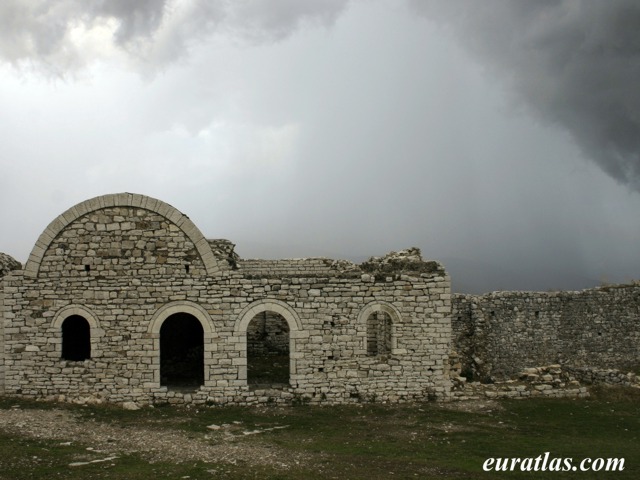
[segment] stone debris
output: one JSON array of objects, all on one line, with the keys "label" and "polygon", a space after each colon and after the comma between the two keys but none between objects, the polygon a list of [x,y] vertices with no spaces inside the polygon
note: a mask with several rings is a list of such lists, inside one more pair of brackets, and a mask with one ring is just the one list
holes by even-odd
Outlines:
[{"label": "stone debris", "polygon": [[554,364],[547,366],[526,368],[515,378],[508,380],[490,383],[468,382],[465,377],[457,376],[453,378],[454,387],[452,393],[455,400],[472,400],[486,398],[492,399],[507,398],[554,397],[589,397],[588,388],[583,386],[567,371],[563,370],[561,365]]},{"label": "stone debris", "polygon": [[117,456],[111,456],[102,459],[98,459],[84,462],[74,462],[69,464],[70,467],[77,467],[92,464],[98,463],[102,463],[112,461],[118,458]]},{"label": "stone debris", "polygon": [[615,369],[609,369],[582,367],[565,367],[572,375],[582,383],[589,385],[619,386],[635,388],[640,388],[640,377],[636,374],[632,372],[625,372]]},{"label": "stone debris", "polygon": [[16,260],[12,257],[4,253],[0,252],[0,278],[4,277],[5,275],[14,270],[22,269],[21,263]]},{"label": "stone debris", "polygon": [[268,428],[252,430],[253,431],[243,431],[242,434],[246,436],[247,435],[253,435],[276,430],[288,428],[289,426],[290,425],[286,425],[282,426],[277,426]]}]

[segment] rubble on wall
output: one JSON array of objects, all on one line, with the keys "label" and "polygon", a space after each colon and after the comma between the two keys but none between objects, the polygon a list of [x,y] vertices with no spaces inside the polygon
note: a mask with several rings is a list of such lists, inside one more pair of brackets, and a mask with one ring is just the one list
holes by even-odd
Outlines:
[{"label": "rubble on wall", "polygon": [[393,275],[399,275],[405,273],[444,273],[444,268],[439,262],[433,261],[424,261],[422,257],[420,249],[416,247],[413,247],[395,252],[391,252],[381,257],[372,257],[366,261],[359,265],[364,272],[375,274],[376,276]]},{"label": "rubble on wall", "polygon": [[635,388],[640,388],[640,377],[631,371],[626,373],[616,369],[606,369],[583,367],[566,367],[564,368],[583,384],[592,385],[619,386]]},{"label": "rubble on wall", "polygon": [[465,377],[453,376],[452,399],[457,400],[471,400],[485,398],[507,398],[562,397],[587,397],[589,394],[587,389],[567,371],[563,370],[561,365],[553,365],[527,368],[519,374],[517,378],[493,383],[468,382]]},{"label": "rubble on wall", "polygon": [[240,258],[238,254],[234,250],[236,245],[229,240],[225,239],[208,239],[207,241],[211,247],[213,254],[218,258],[226,260],[233,269],[237,269],[237,263]]},{"label": "rubble on wall", "polygon": [[13,270],[21,269],[22,267],[21,263],[16,260],[12,257],[4,253],[0,253],[0,278],[1,278]]}]

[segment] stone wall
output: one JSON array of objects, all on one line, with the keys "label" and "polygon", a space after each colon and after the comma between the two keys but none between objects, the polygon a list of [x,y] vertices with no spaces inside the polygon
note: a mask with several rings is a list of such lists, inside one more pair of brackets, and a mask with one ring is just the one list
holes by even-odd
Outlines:
[{"label": "stone wall", "polygon": [[289,348],[290,336],[289,328],[285,319],[279,315],[265,311],[253,319],[247,328],[247,350],[250,355],[264,355],[280,353],[287,353]]},{"label": "stone wall", "polygon": [[4,288],[3,277],[10,274],[11,271],[17,270],[22,268],[22,265],[16,260],[10,256],[1,252],[0,253],[0,394],[4,393],[4,373],[5,366],[4,343],[4,326],[5,322],[4,303]]},{"label": "stone wall", "polygon": [[[605,369],[638,370],[640,354],[640,284],[613,286],[575,292],[499,292],[483,295],[450,295],[450,279],[440,263],[423,261],[418,249],[408,249],[359,264],[331,259],[241,260],[228,240],[207,240],[188,217],[163,202],[138,195],[120,194],[98,197],[76,205],[55,219],[40,236],[24,269],[7,255],[0,255],[0,393],[40,398],[84,399],[88,401],[239,404],[308,402],[341,403],[367,400],[392,401],[463,398],[473,386],[451,392],[451,375],[459,387],[462,377],[489,382],[503,380],[536,365],[557,365],[583,379],[586,370],[596,382],[606,377],[624,385],[624,378]],[[247,380],[248,363],[260,344],[289,355],[288,381],[278,388],[251,387]],[[199,363],[198,386],[186,389],[161,376],[160,344],[177,348],[171,368],[180,371],[180,334],[191,330],[188,348]],[[62,332],[81,316],[90,332],[80,358],[62,358],[70,340]],[[492,390],[510,396],[561,395],[542,385],[503,385]],[[162,343],[161,335],[175,335],[175,341]]]},{"label": "stone wall", "polygon": [[640,388],[640,378],[635,372],[623,372],[616,369],[608,369],[585,367],[572,367],[566,369],[570,374],[583,384],[590,385],[596,385],[615,386],[636,388]]},{"label": "stone wall", "polygon": [[469,382],[463,377],[455,377],[452,395],[455,400],[499,399],[508,398],[516,399],[533,398],[557,398],[568,397],[581,398],[590,396],[588,390],[570,372],[564,371],[560,365],[549,365],[540,367],[531,367],[520,373],[513,379],[498,381],[493,383]]},{"label": "stone wall", "polygon": [[[5,277],[5,389],[8,394],[42,398],[80,398],[119,402],[208,402],[217,404],[297,401],[339,403],[373,399],[395,402],[412,399],[448,398],[450,389],[448,366],[451,332],[450,279],[440,264],[423,261],[416,250],[376,259],[364,266],[324,259],[267,261],[238,259],[229,241],[207,241],[187,217],[161,201],[137,195],[119,194],[96,198],[73,207],[55,220],[40,237],[25,267]],[[282,316],[289,328],[290,375],[289,385],[277,390],[255,391],[247,383],[247,330],[252,319],[266,312]],[[190,315],[200,322],[204,335],[204,383],[189,391],[161,383],[160,349],[162,324],[176,314]],[[84,318],[90,327],[90,358],[82,361],[62,360],[63,326],[72,315]],[[367,318],[382,311],[391,317],[391,350],[387,355],[367,356]]]},{"label": "stone wall", "polygon": [[6,275],[10,272],[14,270],[22,268],[22,265],[12,257],[4,253],[0,252],[0,279]]},{"label": "stone wall", "polygon": [[530,366],[554,364],[632,370],[640,367],[640,284],[596,288],[577,292],[496,292],[484,295],[454,295],[452,302],[452,324],[454,348],[460,356],[464,375],[482,380],[507,378]]},{"label": "stone wall", "polygon": [[5,388],[4,389],[5,377],[5,363],[4,340],[4,326],[5,322],[4,305],[4,284],[3,279],[4,278],[0,277],[0,395],[4,394]]}]

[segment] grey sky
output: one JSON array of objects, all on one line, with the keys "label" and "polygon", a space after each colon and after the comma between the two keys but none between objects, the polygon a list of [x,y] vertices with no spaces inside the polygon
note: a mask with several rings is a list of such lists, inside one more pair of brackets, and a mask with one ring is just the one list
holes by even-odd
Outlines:
[{"label": "grey sky", "polygon": [[586,8],[582,2],[425,2],[368,0],[300,2],[292,0],[256,2],[197,1],[87,2],[76,0],[22,2],[15,0],[0,5],[0,124],[3,137],[0,147],[0,249],[24,262],[39,234],[53,218],[72,205],[95,195],[125,191],[147,194],[167,201],[191,217],[207,237],[232,239],[242,257],[325,256],[356,259],[416,245],[426,257],[444,261],[458,290],[578,288],[640,278],[639,95],[636,86],[640,61],[636,21],[640,16],[633,2],[602,2],[598,8]]}]

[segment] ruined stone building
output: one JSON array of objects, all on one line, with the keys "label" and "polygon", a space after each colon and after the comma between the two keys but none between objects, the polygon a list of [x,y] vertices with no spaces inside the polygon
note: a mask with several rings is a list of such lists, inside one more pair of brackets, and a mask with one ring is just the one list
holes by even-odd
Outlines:
[{"label": "ruined stone building", "polygon": [[417,249],[359,264],[324,259],[246,260],[238,257],[227,240],[207,240],[188,217],[164,202],[145,196],[125,193],[96,197],[74,206],[55,219],[40,236],[23,268],[4,254],[1,258],[0,309],[0,393],[40,398],[95,398],[110,402],[239,404],[312,402],[342,403],[361,400],[396,401],[415,399],[446,399],[450,392],[448,365],[451,337],[451,307],[450,280],[440,263],[423,261]]},{"label": "ruined stone building", "polygon": [[[554,364],[569,368],[591,367],[640,371],[640,284],[609,286],[576,292],[495,292],[483,295],[450,294],[450,279],[440,263],[423,260],[418,249],[410,249],[358,264],[325,259],[251,260],[239,258],[228,240],[207,240],[189,218],[166,203],[146,196],[125,193],[98,197],[76,205],[59,216],[42,233],[24,267],[7,255],[0,254],[0,394],[56,399],[111,402],[241,404],[274,403],[335,403],[465,398],[467,394],[460,390],[465,378],[493,383],[531,367]],[[546,392],[557,384],[555,376],[552,385],[534,385],[531,393]],[[509,386],[506,395],[530,394],[520,386]],[[618,375],[624,383],[638,380]]]}]

